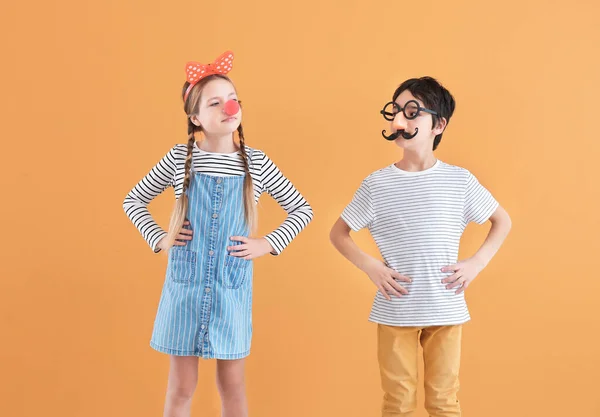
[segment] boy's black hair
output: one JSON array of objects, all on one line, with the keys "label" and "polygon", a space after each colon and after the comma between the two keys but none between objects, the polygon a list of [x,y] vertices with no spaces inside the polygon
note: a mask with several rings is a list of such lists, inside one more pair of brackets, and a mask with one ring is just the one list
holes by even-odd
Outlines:
[{"label": "boy's black hair", "polygon": [[[397,98],[404,90],[409,90],[414,97],[422,101],[425,107],[436,112],[437,116],[432,114],[433,122],[433,126],[436,126],[442,118],[446,119],[446,127],[455,109],[455,101],[450,92],[435,79],[429,76],[425,76],[420,78],[414,78],[404,81],[395,91],[393,97],[394,102]],[[443,132],[434,137],[433,150],[436,150],[442,138]]]}]

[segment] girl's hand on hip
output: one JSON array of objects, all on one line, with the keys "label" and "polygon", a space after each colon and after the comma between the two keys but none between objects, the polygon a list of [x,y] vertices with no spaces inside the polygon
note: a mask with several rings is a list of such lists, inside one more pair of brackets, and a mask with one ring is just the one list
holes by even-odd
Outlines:
[{"label": "girl's hand on hip", "polygon": [[[186,220],[183,224],[183,226],[177,235],[175,240],[173,246],[185,246],[189,240],[192,240],[193,232],[192,230],[185,227],[190,225],[190,222]],[[157,247],[162,250],[165,250],[165,246],[166,242],[164,237],[158,242]]]},{"label": "girl's hand on hip", "polygon": [[274,250],[269,242],[264,238],[253,238],[241,236],[234,236],[229,239],[235,242],[241,242],[241,244],[228,246],[227,249],[231,256],[242,258],[246,260],[257,258],[273,251]]}]

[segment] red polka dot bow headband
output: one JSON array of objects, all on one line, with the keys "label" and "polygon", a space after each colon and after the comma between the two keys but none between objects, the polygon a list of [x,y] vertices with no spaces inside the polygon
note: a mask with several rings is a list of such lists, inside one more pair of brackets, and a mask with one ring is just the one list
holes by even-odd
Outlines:
[{"label": "red polka dot bow headband", "polygon": [[226,51],[216,59],[213,63],[207,64],[201,64],[197,62],[188,62],[186,65],[186,75],[189,85],[184,95],[184,102],[186,101],[189,93],[195,84],[199,82],[202,79],[210,75],[219,74],[227,74],[232,68],[232,63],[234,55],[231,51]]}]

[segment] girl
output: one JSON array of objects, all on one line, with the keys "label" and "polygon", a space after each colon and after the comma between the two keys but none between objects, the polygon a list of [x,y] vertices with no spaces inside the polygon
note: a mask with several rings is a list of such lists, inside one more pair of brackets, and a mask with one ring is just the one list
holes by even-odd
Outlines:
[{"label": "girl", "polygon": [[[192,62],[186,65],[187,80],[183,88],[184,109],[188,119],[188,145],[175,145],[128,194],[123,204],[126,213],[154,251],[169,251],[167,271],[150,345],[156,350],[170,355],[170,369],[164,415],[170,417],[189,416],[192,396],[197,382],[198,358],[215,358],[217,362],[217,382],[225,417],[247,417],[244,376],[244,358],[249,354],[252,331],[251,309],[253,259],[269,253],[277,256],[313,218],[312,208],[279,169],[262,151],[246,146],[241,122],[242,114],[234,85],[226,75],[232,68],[233,53],[227,51],[212,64],[204,65]],[[256,204],[261,194],[266,191],[289,213],[280,228],[261,238],[250,237],[256,228]],[[147,204],[169,186],[173,186],[177,200],[168,232],[163,231],[156,223],[147,209]],[[203,140],[196,142],[195,133],[203,133]],[[237,130],[239,145],[233,138]]]}]

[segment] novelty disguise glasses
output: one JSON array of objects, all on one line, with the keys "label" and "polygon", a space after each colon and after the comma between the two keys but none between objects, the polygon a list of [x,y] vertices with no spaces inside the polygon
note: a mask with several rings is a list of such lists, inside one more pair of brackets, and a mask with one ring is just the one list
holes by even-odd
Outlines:
[{"label": "novelty disguise glasses", "polygon": [[[401,110],[407,120],[412,120],[416,118],[423,112],[437,116],[437,112],[420,106],[420,104],[415,100],[408,100],[403,109],[400,105],[393,101],[386,104],[380,112],[383,116],[385,120],[393,121],[397,114],[398,114]],[[393,132],[390,136],[385,136],[385,130],[382,131],[382,134],[386,140],[395,140],[398,136],[402,135],[403,138],[408,139],[414,138],[418,132],[418,127],[412,135],[402,131]]]}]

